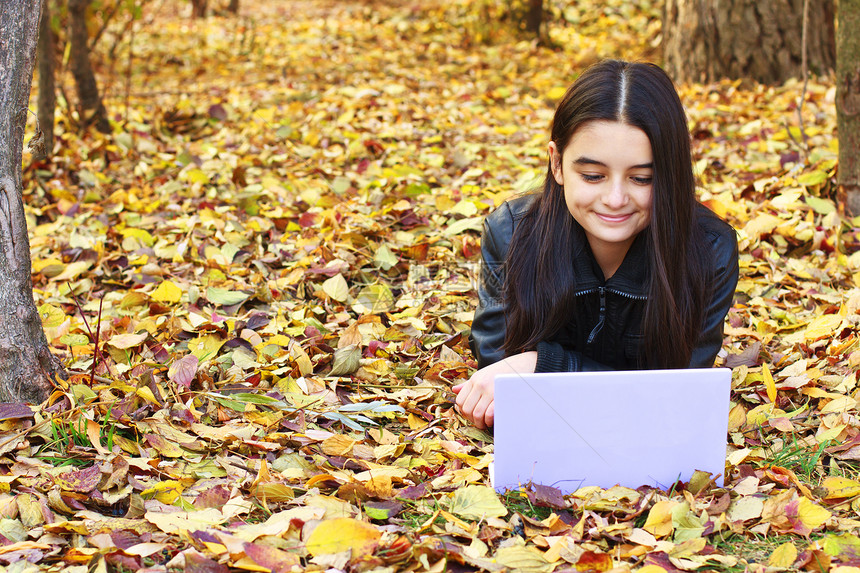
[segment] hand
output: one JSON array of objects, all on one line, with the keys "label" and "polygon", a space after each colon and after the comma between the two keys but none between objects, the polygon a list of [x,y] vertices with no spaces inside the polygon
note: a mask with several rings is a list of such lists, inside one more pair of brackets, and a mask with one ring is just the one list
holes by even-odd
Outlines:
[{"label": "hand", "polygon": [[533,373],[536,367],[537,351],[529,351],[509,357],[476,371],[467,382],[456,385],[451,389],[457,394],[456,404],[462,415],[480,429],[488,428],[494,424],[494,379],[496,374],[523,373]]}]

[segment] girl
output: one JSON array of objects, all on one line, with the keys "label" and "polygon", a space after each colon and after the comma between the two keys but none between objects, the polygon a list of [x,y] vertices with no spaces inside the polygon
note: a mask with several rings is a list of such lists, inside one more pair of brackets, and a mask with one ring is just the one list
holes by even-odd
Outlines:
[{"label": "girl", "polygon": [[496,373],[711,367],[721,346],[724,320],[730,307],[738,278],[737,239],[733,229],[697,201],[686,116],[671,79],[656,65],[609,60],[589,68],[570,87],[555,112],[548,146],[549,160],[543,192],[509,200],[485,219],[482,243],[482,283],[472,327],[472,346],[480,368],[468,381],[453,388],[459,410],[480,429],[493,425],[493,380]]}]

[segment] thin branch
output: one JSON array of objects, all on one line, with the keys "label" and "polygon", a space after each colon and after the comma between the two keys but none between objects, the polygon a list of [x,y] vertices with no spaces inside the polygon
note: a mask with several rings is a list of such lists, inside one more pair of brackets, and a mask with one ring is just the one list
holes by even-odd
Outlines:
[{"label": "thin branch", "polygon": [[135,10],[136,4],[133,0],[131,7],[132,16],[129,25],[129,29],[130,35],[128,51],[128,61],[125,80],[125,124],[128,125],[129,117],[129,110],[130,88],[131,79],[134,41],[134,30]]},{"label": "thin branch", "polygon": [[808,14],[809,0],[804,0],[803,10],[802,33],[801,45],[802,55],[802,67],[803,85],[799,103],[797,108],[800,131],[803,143],[801,149],[802,163],[806,164],[809,147],[807,137],[805,130],[802,110],[805,100],[808,81],[807,43],[808,29]]},{"label": "thin branch", "polygon": [[103,19],[103,23],[90,42],[89,49],[92,52],[104,33],[108,27],[111,21],[118,13],[122,3],[122,0],[117,0],[112,9]]}]

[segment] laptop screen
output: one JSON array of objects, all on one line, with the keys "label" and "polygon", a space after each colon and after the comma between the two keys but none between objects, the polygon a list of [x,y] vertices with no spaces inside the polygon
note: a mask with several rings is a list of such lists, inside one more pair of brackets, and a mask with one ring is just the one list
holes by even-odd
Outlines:
[{"label": "laptop screen", "polygon": [[722,486],[725,464],[731,370],[722,368],[704,369],[497,375],[495,379],[494,474],[493,483],[497,490],[516,489],[530,482],[555,487],[568,494],[583,486],[595,485],[608,488],[617,484],[633,488],[645,485],[668,490],[677,480],[688,481],[695,470],[710,472]]}]

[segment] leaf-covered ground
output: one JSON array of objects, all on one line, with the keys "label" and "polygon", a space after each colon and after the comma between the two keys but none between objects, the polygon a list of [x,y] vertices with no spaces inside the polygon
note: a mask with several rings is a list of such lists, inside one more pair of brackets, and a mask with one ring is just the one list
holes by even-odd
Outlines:
[{"label": "leaf-covered ground", "polygon": [[555,11],[551,34],[556,50],[538,47],[480,16],[501,13],[491,2],[271,1],[256,6],[244,1],[240,17],[189,21],[187,5],[147,3],[132,36],[124,35],[114,62],[99,65],[115,132],[80,134],[64,108],[54,158],[34,165],[24,153],[35,293],[47,335],[71,374],[42,406],[0,406],[0,560],[10,570],[145,571],[440,571],[771,570],[857,571],[860,566],[860,481],[856,378],[860,268],[856,230],[836,209],[833,181],[836,150],[833,80],[810,81],[799,119],[800,82],[772,88],[741,82],[680,86],[690,120],[702,200],[735,226],[740,236],[742,275],[719,363],[734,367],[726,488],[718,488],[700,476],[669,491],[585,488],[563,498],[547,488],[496,495],[489,487],[492,436],[468,426],[452,409],[451,383],[468,377],[475,365],[466,339],[473,310],[482,218],[505,198],[534,186],[545,170],[545,141],[554,104],[582,66],[606,56],[654,57],[660,31],[658,2],[583,1]]}]

